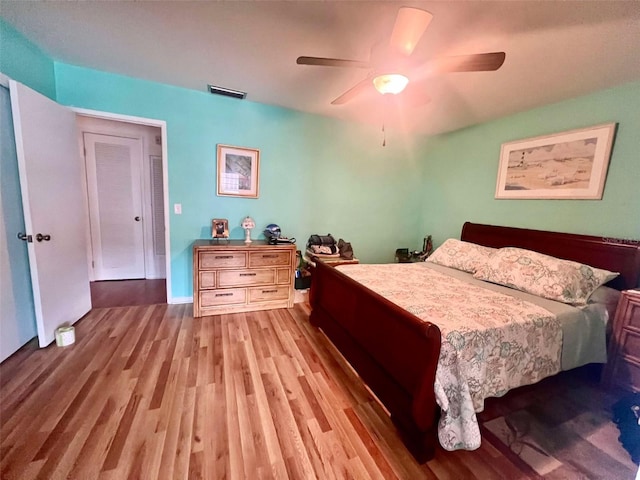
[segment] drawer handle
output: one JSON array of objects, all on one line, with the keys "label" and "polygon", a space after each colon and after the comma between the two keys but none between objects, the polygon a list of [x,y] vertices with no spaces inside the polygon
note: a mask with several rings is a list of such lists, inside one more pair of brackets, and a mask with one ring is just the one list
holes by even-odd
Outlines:
[{"label": "drawer handle", "polygon": [[247,276],[256,276],[256,273],[240,273],[239,275],[240,277]]},{"label": "drawer handle", "polygon": [[278,255],[276,254],[263,254],[262,257],[265,258],[278,258]]},{"label": "drawer handle", "polygon": [[218,293],[214,295],[217,297],[224,297],[233,296],[233,293]]},{"label": "drawer handle", "polygon": [[277,289],[274,289],[270,290],[262,290],[263,295],[264,294],[269,293],[277,293],[278,290]]},{"label": "drawer handle", "polygon": [[215,256],[216,259],[230,259],[234,257],[231,255],[226,255],[224,256]]}]

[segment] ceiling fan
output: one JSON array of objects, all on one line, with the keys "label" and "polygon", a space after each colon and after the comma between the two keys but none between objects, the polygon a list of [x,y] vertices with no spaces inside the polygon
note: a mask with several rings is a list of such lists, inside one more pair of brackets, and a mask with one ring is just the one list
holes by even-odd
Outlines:
[{"label": "ceiling fan", "polygon": [[426,86],[421,78],[426,73],[494,71],[501,67],[505,59],[505,52],[484,53],[441,58],[427,63],[418,62],[410,57],[432,19],[432,13],[412,7],[401,7],[398,12],[388,46],[374,46],[369,61],[364,61],[328,58],[303,56],[297,58],[297,64],[302,65],[361,68],[370,70],[369,75],[330,103],[334,105],[345,104],[373,86],[381,94],[397,94],[405,91],[414,106],[426,103],[431,100],[426,93]]}]

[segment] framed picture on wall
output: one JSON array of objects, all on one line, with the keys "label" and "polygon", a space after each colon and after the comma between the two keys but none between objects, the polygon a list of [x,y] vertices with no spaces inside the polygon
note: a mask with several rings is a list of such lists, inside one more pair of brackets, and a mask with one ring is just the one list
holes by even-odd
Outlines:
[{"label": "framed picture on wall", "polygon": [[217,144],[217,196],[228,196],[252,198],[258,198],[259,192],[259,171],[260,151],[256,149]]},{"label": "framed picture on wall", "polygon": [[601,199],[612,149],[616,127],[615,122],[577,130],[515,141],[502,144],[495,197],[499,199]]}]

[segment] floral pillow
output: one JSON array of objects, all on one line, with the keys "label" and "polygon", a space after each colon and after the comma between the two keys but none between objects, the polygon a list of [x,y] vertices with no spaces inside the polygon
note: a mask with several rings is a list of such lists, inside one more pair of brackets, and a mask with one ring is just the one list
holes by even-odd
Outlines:
[{"label": "floral pillow", "polygon": [[618,276],[620,274],[596,268],[576,262],[560,259],[528,250],[510,247],[500,249],[492,255],[488,262],[474,274],[475,278],[507,286],[542,297],[561,302],[574,305],[585,305],[591,294],[600,286]]},{"label": "floral pillow", "polygon": [[426,261],[438,264],[444,266],[473,273],[482,265],[486,263],[488,259],[497,249],[487,247],[451,238],[445,241],[440,247],[436,249],[432,255],[428,257]]}]

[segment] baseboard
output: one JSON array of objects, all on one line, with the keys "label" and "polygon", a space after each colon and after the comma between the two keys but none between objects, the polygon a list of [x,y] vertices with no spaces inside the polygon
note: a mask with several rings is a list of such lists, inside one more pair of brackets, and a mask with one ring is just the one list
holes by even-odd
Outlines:
[{"label": "baseboard", "polygon": [[194,297],[191,296],[187,297],[173,297],[167,302],[170,304],[182,304],[193,303],[193,298]]}]

